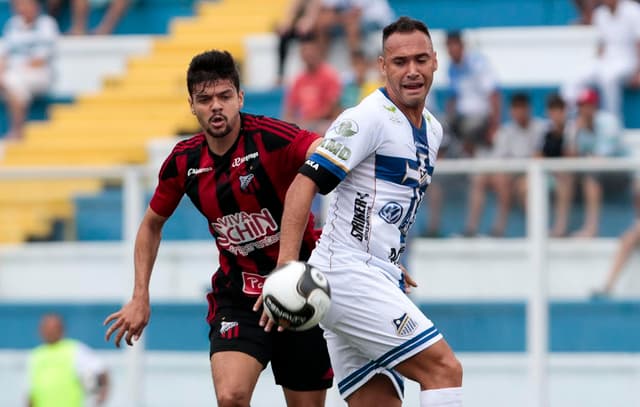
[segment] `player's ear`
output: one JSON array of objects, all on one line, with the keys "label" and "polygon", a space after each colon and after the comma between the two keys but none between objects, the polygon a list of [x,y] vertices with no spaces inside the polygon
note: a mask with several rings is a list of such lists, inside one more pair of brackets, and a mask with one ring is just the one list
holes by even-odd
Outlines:
[{"label": "player's ear", "polygon": [[193,100],[191,96],[189,96],[188,99],[188,101],[190,108],[192,114],[195,115],[195,109],[193,104]]},{"label": "player's ear", "polygon": [[381,54],[381,56],[379,56],[377,61],[378,63],[378,67],[381,74],[385,77],[386,77],[386,68],[384,58]]},{"label": "player's ear", "polygon": [[239,108],[241,109],[243,108],[244,98],[244,92],[243,90],[239,90],[238,93],[239,104]]}]

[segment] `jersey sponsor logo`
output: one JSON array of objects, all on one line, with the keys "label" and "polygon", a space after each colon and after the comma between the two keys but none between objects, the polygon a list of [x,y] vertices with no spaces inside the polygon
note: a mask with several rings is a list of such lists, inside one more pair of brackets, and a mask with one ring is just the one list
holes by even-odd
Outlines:
[{"label": "jersey sponsor logo", "polygon": [[239,326],[238,322],[232,321],[234,322],[222,321],[221,326],[219,331],[222,338],[227,339],[232,339],[238,337],[239,333]]},{"label": "jersey sponsor logo", "polygon": [[259,152],[255,152],[253,153],[247,154],[246,156],[242,157],[238,157],[234,159],[232,163],[232,167],[237,167],[241,165],[241,164],[250,160],[258,158],[259,154]]},{"label": "jersey sponsor logo", "polygon": [[267,208],[263,208],[259,213],[247,213],[243,211],[234,214],[226,215],[210,223],[216,234],[217,242],[220,247],[229,251],[235,254],[247,255],[252,251],[266,247],[279,241],[278,226],[273,216]]},{"label": "jersey sponsor logo", "polygon": [[204,168],[189,168],[187,174],[187,176],[197,175],[208,172],[213,171],[213,168],[211,167],[206,167]]},{"label": "jersey sponsor logo", "polygon": [[330,129],[337,134],[347,138],[353,136],[359,132],[359,126],[354,120],[350,119],[343,119]]},{"label": "jersey sponsor logo", "polygon": [[248,174],[239,176],[240,183],[240,187],[241,191],[246,192],[248,192],[248,190],[251,184],[251,182],[254,178],[254,174],[250,173]]},{"label": "jersey sponsor logo", "polygon": [[253,296],[257,296],[261,294],[264,282],[267,277],[257,274],[245,272],[242,272],[243,285],[243,289],[242,289],[244,293]]},{"label": "jersey sponsor logo", "polygon": [[305,162],[305,166],[306,164],[309,168],[310,167],[316,171],[320,170],[319,169],[319,164],[316,162],[310,159],[307,159]]},{"label": "jersey sponsor logo", "polygon": [[390,224],[394,224],[399,221],[403,213],[403,209],[401,205],[396,202],[391,201],[385,204],[380,210],[378,214],[385,222]]},{"label": "jersey sponsor logo", "polygon": [[324,139],[320,146],[330,153],[334,156],[343,161],[345,161],[349,159],[351,155],[351,152],[349,148],[340,143],[330,139]]},{"label": "jersey sponsor logo", "polygon": [[357,192],[354,202],[354,215],[351,222],[352,227],[351,232],[351,236],[355,237],[358,241],[369,240],[369,230],[371,206],[369,204],[369,194]]},{"label": "jersey sponsor logo", "polygon": [[383,105],[384,109],[392,113],[395,113],[397,111],[397,107],[392,105],[386,106],[388,105]]},{"label": "jersey sponsor logo", "polygon": [[396,334],[402,337],[407,336],[414,332],[418,325],[407,313],[405,313],[398,318],[392,320],[394,326],[396,330]]}]

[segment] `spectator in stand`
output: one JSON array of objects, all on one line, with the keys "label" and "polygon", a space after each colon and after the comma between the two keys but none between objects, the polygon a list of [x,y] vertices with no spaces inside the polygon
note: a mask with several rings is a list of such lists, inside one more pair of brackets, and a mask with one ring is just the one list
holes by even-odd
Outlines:
[{"label": "spectator in stand", "polygon": [[[566,103],[559,94],[552,94],[547,101],[547,114],[549,121],[538,155],[545,158],[561,158],[568,155],[567,146],[567,136],[568,127]],[[565,236],[567,232],[569,212],[573,196],[574,185],[572,174],[565,172],[560,172],[553,174],[555,196],[554,209],[554,222],[551,231],[551,236],[556,237],[560,237]]]},{"label": "spectator in stand", "polygon": [[320,45],[323,54],[326,55],[329,48],[330,40],[335,28],[340,27],[346,35],[348,47],[351,53],[362,48],[362,35],[374,31],[379,31],[393,20],[393,12],[387,0],[321,0],[321,7],[317,22],[317,31],[319,35]]},{"label": "spectator in stand", "polygon": [[[72,24],[68,34],[77,35],[83,35],[87,34],[89,12],[92,7],[108,7],[99,25],[91,32],[96,35],[108,35],[112,33],[116,25],[124,14],[131,0],[69,0],[72,11]],[[49,14],[55,17],[60,15],[65,4],[65,0],[47,0],[47,6]]]},{"label": "spectator in stand", "polygon": [[581,25],[592,25],[593,15],[594,11],[599,2],[598,0],[574,0],[574,4],[578,14],[577,18],[573,22],[574,24]]},{"label": "spectator in stand", "polygon": [[340,97],[342,90],[342,84],[338,73],[324,58],[320,50],[316,36],[311,34],[300,38],[300,48],[301,58],[304,64],[304,71],[294,78],[293,84],[286,95],[283,116],[285,121],[294,122],[303,128],[308,129],[319,134],[324,134],[330,124],[340,111]]},{"label": "spectator in stand", "polygon": [[640,86],[640,4],[630,0],[601,0],[602,4],[595,9],[593,16],[593,23],[597,30],[599,40],[597,50],[597,61],[574,81],[563,86],[563,95],[567,101],[573,104],[581,90],[588,86],[595,85],[599,88],[603,98],[603,108],[621,118],[622,88],[627,84],[636,87]]},{"label": "spectator in stand", "polygon": [[289,48],[291,41],[300,37],[308,35],[314,31],[320,8],[320,0],[291,0],[284,18],[278,25],[276,29],[279,38],[278,53],[278,86],[284,83],[285,64]]},{"label": "spectator in stand", "polygon": [[[511,121],[505,124],[497,131],[495,141],[491,155],[498,159],[524,159],[534,157],[544,136],[545,128],[544,122],[532,117],[531,113],[529,96],[524,93],[516,93],[511,97],[510,106]],[[497,196],[497,213],[490,234],[496,238],[504,235],[505,230],[511,205],[511,197],[514,192],[521,203],[525,207],[527,190],[526,177],[522,175],[514,176],[507,174],[483,174],[472,177],[469,207],[469,213],[464,234],[466,236],[473,236],[477,233],[481,216],[484,206],[486,189],[490,187],[494,189]]]},{"label": "spectator in stand", "polygon": [[365,97],[383,85],[383,82],[377,70],[372,70],[372,62],[367,56],[363,50],[357,50],[351,53],[351,72],[349,77],[344,80],[344,85],[341,100],[341,104],[342,108],[347,108],[355,106]]},{"label": "spectator in stand", "polygon": [[[579,96],[577,100],[578,106],[577,116],[569,132],[569,155],[584,157],[610,157],[622,155],[623,151],[621,140],[622,130],[619,121],[616,116],[607,111],[598,110],[598,95],[594,89],[585,89]],[[607,174],[589,173],[584,173],[581,177],[583,194],[585,201],[585,217],[583,226],[572,235],[578,237],[593,237],[597,235],[598,231],[600,208],[602,197],[602,182],[611,179]]]},{"label": "spectator in stand", "polygon": [[480,53],[466,50],[460,30],[447,32],[446,43],[447,51],[450,58],[448,73],[449,88],[451,96],[447,102],[446,110],[447,114],[447,123],[454,137],[459,140],[467,156],[485,155],[490,149],[493,137],[500,123],[501,108],[500,97],[496,78],[487,59]]},{"label": "spectator in stand", "polygon": [[[620,238],[617,250],[610,269],[607,275],[606,281],[603,289],[595,292],[593,297],[606,297],[611,295],[616,283],[622,272],[633,251],[640,243],[640,218],[637,218],[630,228],[625,231]],[[635,197],[636,213],[640,216],[640,180],[636,178]]]},{"label": "spectator in stand", "polygon": [[36,96],[47,92],[52,82],[53,76],[52,61],[54,54],[59,31],[57,24],[54,19],[41,13],[37,0],[13,0],[12,5],[15,14],[5,23],[3,31],[3,41],[0,47],[0,90],[7,104],[10,118],[10,128],[4,138],[13,140],[22,138],[24,124],[31,101]]}]

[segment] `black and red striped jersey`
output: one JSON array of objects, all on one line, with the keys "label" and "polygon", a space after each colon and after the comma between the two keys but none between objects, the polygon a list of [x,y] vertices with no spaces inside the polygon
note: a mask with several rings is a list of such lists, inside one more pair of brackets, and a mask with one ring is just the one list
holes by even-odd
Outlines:
[{"label": "black and red striped jersey", "polygon": [[[267,117],[241,113],[241,128],[239,136],[231,148],[222,156],[215,155],[208,147],[204,133],[200,133],[177,144],[161,167],[158,185],[150,203],[151,209],[161,216],[170,217],[185,193],[206,219],[219,251],[219,269],[212,275],[212,291],[209,295],[209,321],[218,308],[232,305],[250,308],[261,291],[264,277],[275,267],[279,251],[280,225],[286,191],[304,162],[308,148],[319,136],[288,123]],[[304,235],[300,258],[306,261],[319,235],[313,228],[313,217],[311,216]]]}]

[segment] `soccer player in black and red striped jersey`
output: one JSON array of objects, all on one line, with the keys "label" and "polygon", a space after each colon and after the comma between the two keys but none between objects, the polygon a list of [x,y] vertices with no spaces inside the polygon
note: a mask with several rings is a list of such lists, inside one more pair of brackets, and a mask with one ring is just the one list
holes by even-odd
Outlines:
[{"label": "soccer player in black and red striped jersey", "polygon": [[[239,76],[233,58],[228,52],[209,51],[193,57],[187,75],[190,107],[204,131],[177,144],[164,163],[159,173],[159,183],[140,226],[135,243],[135,281],[132,299],[118,311],[107,317],[105,325],[115,321],[106,332],[107,341],[113,333],[117,347],[123,338],[129,345],[141,335],[150,318],[149,282],[161,238],[162,227],[185,193],[206,219],[219,251],[219,268],[212,276],[212,291],[208,294],[210,334],[210,357],[213,380],[219,406],[249,406],[252,393],[261,372],[270,361],[276,382],[282,386],[288,406],[322,406],[333,377],[325,341],[320,328],[302,332],[267,332],[258,324],[260,315],[251,309],[261,292],[264,278],[276,265],[279,248],[280,226],[284,198],[289,185],[308,156],[314,151],[320,140],[319,136],[290,124],[271,118],[242,113],[244,94],[239,85]],[[310,216],[300,254],[300,259],[307,259],[318,238]]]}]

